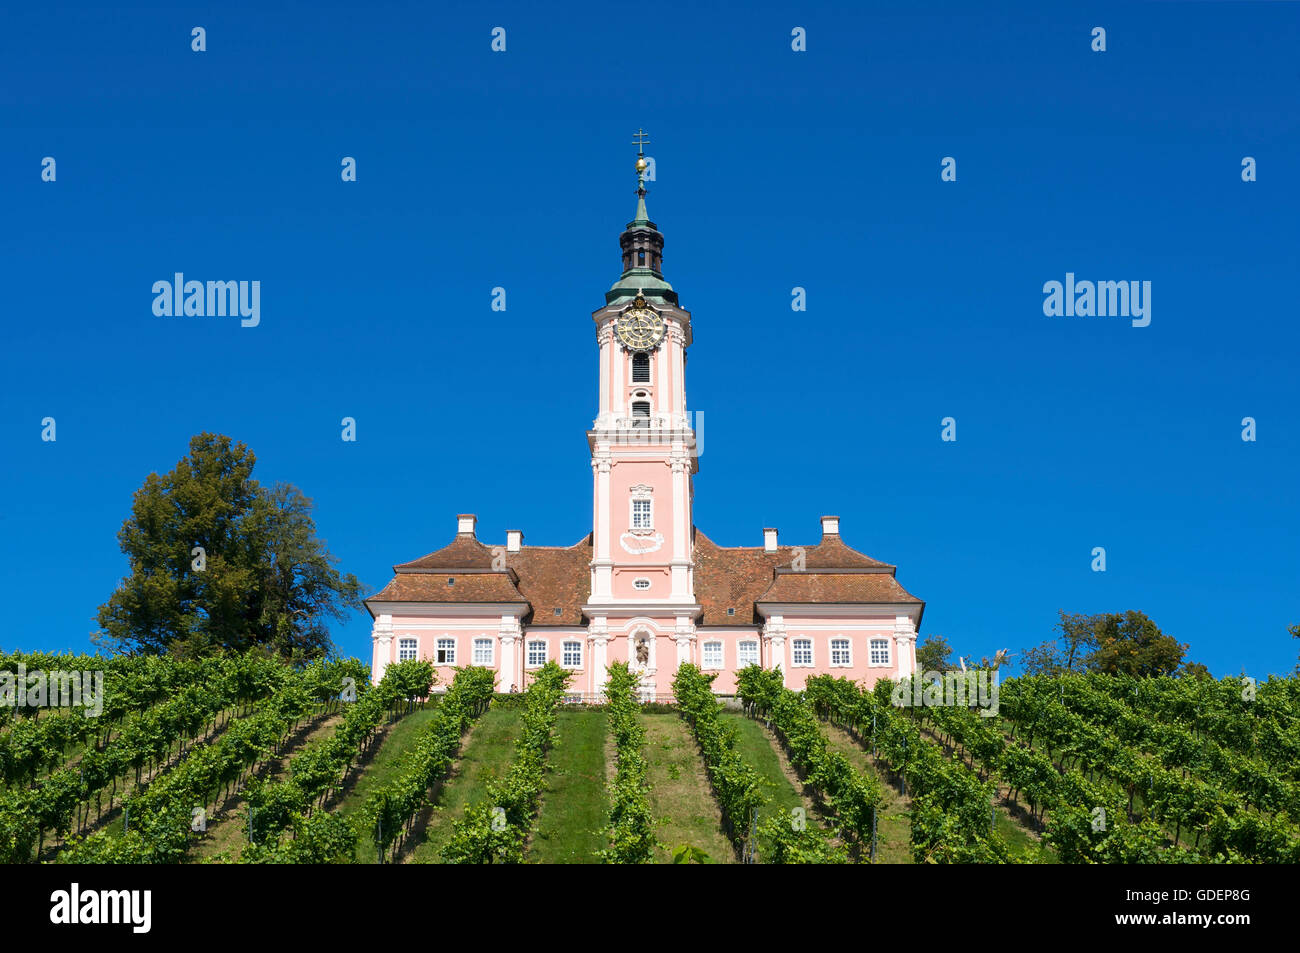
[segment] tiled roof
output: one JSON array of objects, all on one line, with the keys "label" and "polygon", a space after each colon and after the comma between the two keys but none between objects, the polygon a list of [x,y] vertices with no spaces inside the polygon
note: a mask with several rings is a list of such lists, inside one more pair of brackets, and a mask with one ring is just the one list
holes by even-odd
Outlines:
[{"label": "tiled roof", "polygon": [[413,561],[395,566],[394,570],[399,573],[405,570],[465,568],[491,569],[493,558],[491,548],[479,542],[472,534],[463,533],[457,535],[451,543],[441,549]]},{"label": "tiled roof", "polygon": [[[752,625],[762,622],[755,609],[758,602],[819,603],[921,603],[895,581],[895,566],[875,560],[847,546],[838,535],[824,535],[820,543],[808,547],[780,546],[772,553],[761,547],[721,547],[696,528],[694,535],[696,597],[703,608],[701,625]],[[583,608],[590,590],[591,533],[570,547],[522,546],[518,553],[505,553],[503,547],[487,547],[471,534],[461,533],[446,547],[395,568],[395,578],[369,602],[527,602],[531,608],[525,624],[574,626],[584,624]],[[505,554],[505,571],[492,571],[494,549]],[[799,549],[803,550],[804,570],[796,573],[790,569]]]},{"label": "tiled roof", "polygon": [[447,573],[398,573],[387,586],[368,601],[375,602],[508,603],[523,603],[527,601],[513,583],[508,574],[499,572],[474,572],[457,575],[453,570]]},{"label": "tiled roof", "polygon": [[763,603],[920,603],[917,599],[899,585],[892,574],[876,572],[807,572],[780,572],[768,590],[756,600]]},{"label": "tiled roof", "polygon": [[[522,546],[519,553],[506,553],[506,565],[519,575],[519,588],[532,607],[531,619],[524,620],[532,625],[580,625],[584,623],[581,607],[585,603],[590,590],[590,564],[592,557],[592,535],[588,535],[571,547]],[[556,607],[561,610],[560,616],[555,614]]]}]

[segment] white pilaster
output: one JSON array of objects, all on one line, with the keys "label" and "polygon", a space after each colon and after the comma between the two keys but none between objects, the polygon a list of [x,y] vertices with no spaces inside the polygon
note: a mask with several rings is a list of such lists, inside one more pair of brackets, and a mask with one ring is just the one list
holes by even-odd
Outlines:
[{"label": "white pilaster", "polygon": [[768,667],[781,670],[783,674],[783,683],[787,674],[785,659],[786,628],[782,616],[773,616],[763,626],[762,635],[767,647],[767,657]]},{"label": "white pilaster", "polygon": [[522,630],[518,620],[512,616],[502,616],[498,633],[499,653],[499,682],[497,688],[499,692],[509,692],[512,685],[516,685],[515,663],[517,642],[522,638]]},{"label": "white pilaster", "polygon": [[915,645],[917,638],[917,633],[915,624],[909,616],[897,616],[894,629],[895,657],[896,661],[895,678],[900,678],[912,674],[916,669]]},{"label": "white pilaster", "polygon": [[695,626],[690,616],[678,615],[676,619],[674,635],[677,647],[677,667],[691,663],[693,659],[693,646],[697,639]]},{"label": "white pilaster", "polygon": [[594,693],[603,693],[608,680],[608,643],[609,639],[608,628],[604,617],[598,617],[589,624],[589,638],[591,642],[591,658],[590,691]]},{"label": "white pilaster", "polygon": [[391,614],[381,614],[376,618],[372,627],[372,641],[373,645],[372,664],[372,683],[377,684],[382,678],[392,656],[392,648],[393,630]]}]

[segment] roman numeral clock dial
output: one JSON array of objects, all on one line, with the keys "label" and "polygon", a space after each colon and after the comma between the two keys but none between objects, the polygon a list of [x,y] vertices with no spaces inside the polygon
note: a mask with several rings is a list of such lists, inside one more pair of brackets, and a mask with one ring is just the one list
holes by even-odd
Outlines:
[{"label": "roman numeral clock dial", "polygon": [[649,307],[643,297],[638,296],[633,302],[633,306],[619,317],[616,327],[616,335],[623,346],[632,352],[646,352],[654,349],[662,341],[665,331],[664,321],[654,310]]}]

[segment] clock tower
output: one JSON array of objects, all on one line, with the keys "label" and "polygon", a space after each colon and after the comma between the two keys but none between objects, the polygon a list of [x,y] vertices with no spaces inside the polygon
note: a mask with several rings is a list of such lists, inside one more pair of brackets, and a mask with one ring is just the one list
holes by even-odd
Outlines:
[{"label": "clock tower", "polygon": [[663,236],[648,216],[646,205],[644,137],[638,133],[636,214],[620,237],[622,275],[606,294],[606,305],[593,313],[599,357],[599,403],[597,416],[588,435],[594,483],[592,555],[589,596],[585,608],[598,662],[625,660],[642,672],[643,691],[664,693],[679,661],[689,661],[700,606],[696,604],[693,560],[692,475],[698,470],[695,432],[687,410],[685,384],[686,349],[691,344],[691,317],[662,273]]}]

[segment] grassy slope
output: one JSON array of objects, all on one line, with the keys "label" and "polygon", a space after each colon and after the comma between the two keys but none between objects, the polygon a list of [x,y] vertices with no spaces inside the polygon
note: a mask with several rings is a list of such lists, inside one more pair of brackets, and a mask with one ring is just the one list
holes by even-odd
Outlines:
[{"label": "grassy slope", "polygon": [[597,853],[605,846],[604,830],[608,819],[608,796],[606,788],[606,747],[608,720],[604,710],[561,710],[558,714],[555,742],[549,754],[551,770],[543,797],[536,829],[530,841],[526,857],[529,863],[600,863]]},{"label": "grassy slope", "polygon": [[[784,760],[784,755],[776,750],[777,742],[767,734],[761,723],[741,713],[724,712],[721,716],[723,723],[738,729],[737,751],[767,782],[770,799],[760,816],[759,821],[775,816],[789,818],[794,808],[803,808],[806,812],[806,822],[811,825],[821,823],[819,815],[815,812],[811,803],[796,785],[795,776]],[[758,848],[760,863],[767,852],[768,846],[760,836]]]},{"label": "grassy slope", "polygon": [[868,751],[858,744],[845,730],[824,722],[822,726],[831,749],[844,755],[854,767],[878,778],[885,793],[877,817],[877,863],[909,864],[913,863],[910,845],[910,799],[903,796],[873,765]]},{"label": "grassy slope", "polygon": [[[206,832],[194,842],[184,861],[188,863],[200,862],[224,853],[233,858],[248,840],[245,821],[246,805],[242,790],[233,793],[208,820]],[[337,713],[317,719],[310,727],[293,737],[278,757],[260,770],[258,775],[269,780],[282,780],[288,777],[288,762],[309,745],[331,735],[342,720],[343,715]]]},{"label": "grassy slope", "polygon": [[[403,861],[419,863],[439,863],[441,850],[450,837],[452,823],[462,816],[467,804],[486,798],[486,785],[489,780],[503,776],[514,758],[514,745],[521,727],[520,711],[492,707],[475,722],[457,765],[439,791],[432,810],[427,813],[425,831]],[[368,858],[373,861],[373,847]]]},{"label": "grassy slope", "polygon": [[[420,732],[437,713],[437,707],[429,707],[406,715],[388,728],[382,741],[373,751],[370,759],[349,785],[341,800],[328,807],[332,812],[346,816],[357,813],[370,795],[398,775],[403,758]],[[357,858],[359,863],[375,863],[377,859],[372,839],[363,833],[358,846]]]},{"label": "grassy slope", "polygon": [[656,852],[656,859],[663,863],[671,863],[671,850],[687,844],[701,849],[716,863],[736,863],[735,850],[722,831],[720,811],[712,796],[706,770],[690,731],[678,714],[667,713],[641,715],[646,731],[645,753],[647,762],[651,812],[656,824],[655,835],[664,846]]}]

